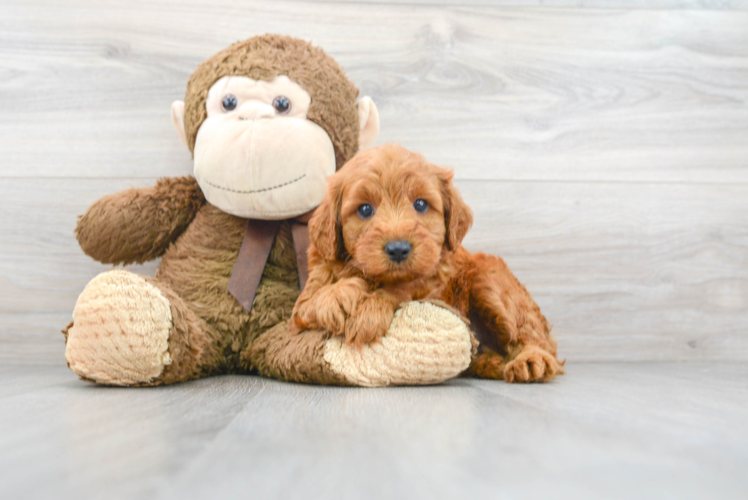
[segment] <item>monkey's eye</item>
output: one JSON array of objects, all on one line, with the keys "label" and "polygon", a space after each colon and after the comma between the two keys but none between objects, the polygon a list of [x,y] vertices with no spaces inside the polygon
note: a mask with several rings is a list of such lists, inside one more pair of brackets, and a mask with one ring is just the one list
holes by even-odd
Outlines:
[{"label": "monkey's eye", "polygon": [[228,94],[223,97],[222,102],[222,108],[226,111],[230,111],[234,110],[237,106],[238,102],[236,96]]},{"label": "monkey's eye", "polygon": [[413,205],[415,209],[418,213],[424,213],[428,210],[429,206],[428,202],[422,199],[416,199]]},{"label": "monkey's eye", "polygon": [[367,219],[371,217],[374,213],[374,208],[369,204],[363,204],[358,207],[357,212],[359,216],[363,219]]},{"label": "monkey's eye", "polygon": [[284,96],[277,96],[273,101],[272,105],[278,114],[285,114],[289,112],[291,104],[288,98]]}]

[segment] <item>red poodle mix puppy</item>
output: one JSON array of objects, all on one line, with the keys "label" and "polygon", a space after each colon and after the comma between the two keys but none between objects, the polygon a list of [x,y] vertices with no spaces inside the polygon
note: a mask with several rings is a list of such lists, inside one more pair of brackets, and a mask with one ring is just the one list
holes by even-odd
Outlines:
[{"label": "red poodle mix puppy", "polygon": [[345,335],[347,342],[358,346],[375,341],[386,333],[398,306],[405,301],[438,298],[468,317],[481,345],[470,371],[477,376],[516,382],[547,381],[564,371],[557,358],[557,344],[550,332],[550,326],[527,291],[514,276],[501,258],[480,253],[470,254],[460,244],[472,223],[472,214],[453,185],[452,172],[430,164],[421,156],[394,144],[361,152],[330,178],[326,197],[310,221],[309,279],[295,306],[292,319],[296,330],[324,328],[335,335]]}]

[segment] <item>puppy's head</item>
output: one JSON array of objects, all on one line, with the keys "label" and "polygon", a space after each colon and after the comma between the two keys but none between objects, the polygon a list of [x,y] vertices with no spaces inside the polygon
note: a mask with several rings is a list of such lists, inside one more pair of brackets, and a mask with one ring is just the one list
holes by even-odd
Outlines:
[{"label": "puppy's head", "polygon": [[421,156],[394,144],[361,152],[329,179],[328,191],[324,200],[309,223],[312,248],[326,261],[341,261],[358,268],[365,276],[384,282],[391,282],[433,275],[444,255],[457,248],[472,223],[472,215],[452,183],[452,172],[430,164]]}]

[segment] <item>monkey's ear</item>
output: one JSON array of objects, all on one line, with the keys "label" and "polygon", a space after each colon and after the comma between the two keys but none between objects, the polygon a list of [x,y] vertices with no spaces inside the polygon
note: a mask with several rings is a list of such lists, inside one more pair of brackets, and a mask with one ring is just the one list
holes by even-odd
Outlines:
[{"label": "monkey's ear", "polygon": [[340,260],[345,252],[342,237],[342,229],[340,217],[340,212],[342,197],[342,190],[334,175],[328,178],[329,183],[325,197],[322,202],[316,209],[308,224],[311,244],[326,261]]},{"label": "monkey's ear", "polygon": [[370,97],[364,96],[357,102],[357,106],[360,130],[359,137],[359,152],[371,147],[374,143],[379,133],[380,129],[378,111],[376,106]]},{"label": "monkey's ear", "polygon": [[172,123],[179,136],[185,145],[189,147],[184,126],[184,121],[185,103],[182,101],[174,101],[172,105],[171,112],[171,117]]},{"label": "monkey's ear", "polygon": [[444,169],[441,169],[440,176],[442,183],[442,187],[443,209],[446,229],[445,244],[451,250],[455,250],[462,241],[472,225],[473,220],[472,211],[466,204],[452,182],[453,176],[453,171]]}]

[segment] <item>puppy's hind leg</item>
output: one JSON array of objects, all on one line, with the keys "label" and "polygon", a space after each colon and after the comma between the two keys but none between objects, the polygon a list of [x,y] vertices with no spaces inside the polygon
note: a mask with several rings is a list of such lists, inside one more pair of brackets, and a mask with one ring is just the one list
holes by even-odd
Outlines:
[{"label": "puppy's hind leg", "polygon": [[466,375],[484,378],[502,380],[509,382],[546,382],[558,375],[563,374],[563,363],[559,363],[555,356],[541,348],[531,345],[520,346],[519,352],[513,355],[502,355],[488,348],[480,348],[482,350],[472,362]]},{"label": "puppy's hind leg", "polygon": [[480,377],[502,379],[508,382],[545,382],[563,373],[563,364],[557,360],[557,344],[550,332],[550,326],[531,296],[511,272],[501,258],[477,253],[472,258],[475,271],[471,286],[471,307],[490,337],[489,342],[496,345],[500,352],[483,347],[481,353],[471,366],[473,373]]}]

